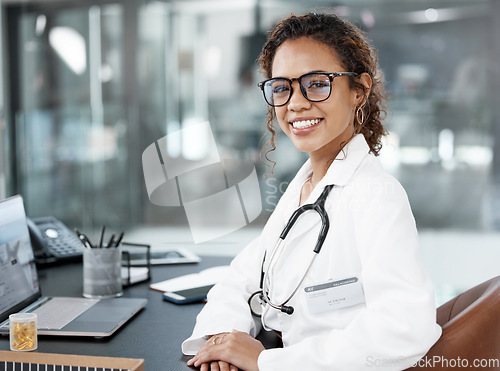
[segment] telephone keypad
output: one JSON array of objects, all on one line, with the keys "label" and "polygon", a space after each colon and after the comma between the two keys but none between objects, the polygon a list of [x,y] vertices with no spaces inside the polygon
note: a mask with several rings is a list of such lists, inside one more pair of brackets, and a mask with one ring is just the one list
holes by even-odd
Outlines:
[{"label": "telephone keypad", "polygon": [[60,221],[53,217],[41,217],[32,219],[40,231],[41,236],[46,247],[44,250],[40,250],[36,256],[40,261],[49,263],[60,259],[67,260],[81,259],[83,252],[83,246],[81,242],[73,232]]}]

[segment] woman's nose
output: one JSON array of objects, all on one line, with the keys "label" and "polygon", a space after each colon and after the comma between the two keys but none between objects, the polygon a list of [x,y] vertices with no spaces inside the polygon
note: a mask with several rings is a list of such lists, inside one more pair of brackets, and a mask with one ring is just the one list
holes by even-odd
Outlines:
[{"label": "woman's nose", "polygon": [[292,91],[290,99],[288,103],[288,109],[292,111],[298,111],[309,108],[311,106],[311,102],[305,98],[301,90],[301,86],[299,85],[298,81],[294,81],[292,84]]}]

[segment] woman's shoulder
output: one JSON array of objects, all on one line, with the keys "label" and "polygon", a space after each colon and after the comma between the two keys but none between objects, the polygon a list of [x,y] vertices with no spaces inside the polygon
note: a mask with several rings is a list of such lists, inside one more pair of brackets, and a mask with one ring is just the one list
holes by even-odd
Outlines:
[{"label": "woman's shoulder", "polygon": [[392,175],[387,172],[383,167],[378,157],[370,153],[362,160],[346,187],[346,189],[350,189],[358,193],[364,193],[369,196],[378,195],[382,196],[385,195],[391,196],[398,195],[407,198],[406,192],[400,182]]}]

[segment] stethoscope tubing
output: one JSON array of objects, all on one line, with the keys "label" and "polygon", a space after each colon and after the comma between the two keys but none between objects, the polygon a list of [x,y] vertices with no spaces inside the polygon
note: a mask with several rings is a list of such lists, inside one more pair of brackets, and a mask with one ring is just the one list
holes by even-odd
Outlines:
[{"label": "stethoscope tubing", "polygon": [[324,207],[324,204],[328,195],[330,191],[334,185],[326,185],[322,193],[318,198],[313,204],[306,204],[298,208],[291,216],[279,237],[282,240],[284,240],[291,229],[295,224],[300,215],[307,211],[312,210],[316,211],[319,215],[321,219],[322,225],[316,245],[313,251],[318,254],[319,253],[326,238],[329,228],[329,219],[326,211]]},{"label": "stethoscope tubing", "polygon": [[[304,205],[295,210],[285,226],[273,250],[269,262],[268,267],[264,272],[264,265],[266,258],[264,255],[260,285],[261,289],[250,296],[248,302],[250,303],[254,296],[259,295],[268,305],[261,316],[262,322],[266,328],[263,319],[269,307],[279,310],[289,314],[293,314],[293,307],[286,307],[286,305],[294,296],[304,281],[315,259],[321,250],[329,230],[329,219],[326,211],[324,207],[325,202],[330,192],[334,185],[326,185],[321,194],[314,203]],[[283,250],[282,245],[286,237],[300,216],[305,212],[311,210],[315,210],[320,216],[322,225],[319,233],[318,240],[313,250],[313,255],[301,279],[295,287],[291,294],[280,304],[276,304],[270,299],[271,291],[271,284],[269,274],[270,270],[272,272],[279,260],[279,255],[275,262],[275,257],[278,251],[280,251],[280,256]],[[254,311],[250,304],[250,309],[253,315],[260,317]]]},{"label": "stethoscope tubing", "polygon": [[[273,308],[278,310],[282,310],[283,306],[285,306],[292,298],[294,296],[305,279],[314,261],[317,256],[317,253],[314,253],[308,265],[306,270],[303,274],[301,279],[298,283],[295,288],[285,301],[280,304],[276,304],[272,302],[269,296],[268,291],[270,294],[270,284],[269,276],[267,272],[265,272],[264,277],[264,285],[262,291],[264,298],[265,302],[269,304]],[[269,289],[269,290],[266,290],[266,285]]]}]

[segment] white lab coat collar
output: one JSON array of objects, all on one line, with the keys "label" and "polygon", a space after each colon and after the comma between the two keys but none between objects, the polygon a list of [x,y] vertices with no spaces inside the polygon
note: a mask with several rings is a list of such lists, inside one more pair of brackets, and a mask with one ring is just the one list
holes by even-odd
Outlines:
[{"label": "white lab coat collar", "polygon": [[[363,160],[369,153],[370,149],[363,135],[358,134],[347,143],[337,156],[330,166],[326,174],[317,185],[309,197],[308,202],[316,200],[323,190],[326,185],[333,184],[337,186],[344,186],[348,183],[352,176]],[[299,188],[308,180],[312,173],[312,169],[309,158],[298,172],[296,176],[289,185],[290,189]],[[296,195],[301,193],[296,190],[291,193]]]}]

